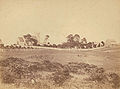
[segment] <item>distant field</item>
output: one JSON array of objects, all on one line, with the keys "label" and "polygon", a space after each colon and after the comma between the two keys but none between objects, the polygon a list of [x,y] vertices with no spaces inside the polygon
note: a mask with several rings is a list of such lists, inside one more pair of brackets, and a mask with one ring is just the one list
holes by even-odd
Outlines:
[{"label": "distant field", "polygon": [[21,50],[17,49],[6,49],[2,51],[0,51],[0,58],[3,59],[10,57],[15,57],[22,58],[26,60],[33,61],[39,61],[39,59],[48,60],[55,62],[58,62],[64,64],[68,62],[83,62],[97,65],[98,66],[103,67],[108,70],[111,71],[113,71],[119,73],[120,69],[120,46],[113,46],[115,47],[107,48],[103,48],[91,50],[82,49],[81,51],[81,49],[77,50],[71,49],[65,50],[49,49],[43,49],[45,48],[37,49],[19,49]]}]

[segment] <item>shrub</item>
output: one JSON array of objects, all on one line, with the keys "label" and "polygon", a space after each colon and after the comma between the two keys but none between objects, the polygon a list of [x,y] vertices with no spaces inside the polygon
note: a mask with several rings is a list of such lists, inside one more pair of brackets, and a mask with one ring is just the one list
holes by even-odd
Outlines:
[{"label": "shrub", "polygon": [[67,70],[60,70],[62,71],[57,71],[54,73],[53,73],[51,78],[53,81],[55,85],[62,86],[65,81],[71,77],[69,71]]}]

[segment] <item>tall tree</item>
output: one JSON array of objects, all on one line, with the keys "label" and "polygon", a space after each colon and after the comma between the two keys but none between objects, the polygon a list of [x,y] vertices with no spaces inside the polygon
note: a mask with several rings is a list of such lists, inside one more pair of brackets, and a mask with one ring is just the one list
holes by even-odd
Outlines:
[{"label": "tall tree", "polygon": [[75,42],[79,42],[80,40],[80,36],[77,34],[74,35],[74,40]]},{"label": "tall tree", "polygon": [[81,39],[81,43],[87,44],[87,40],[88,39],[85,38]]},{"label": "tall tree", "polygon": [[50,36],[48,35],[46,35],[44,40],[44,44],[47,44],[47,40],[48,40]]},{"label": "tall tree", "polygon": [[30,45],[36,46],[38,42],[37,39],[35,39],[32,35],[28,34],[26,35],[24,35],[25,40],[28,46],[32,46]]},{"label": "tall tree", "polygon": [[67,42],[73,42],[74,40],[73,41],[74,37],[73,34],[69,34],[66,38],[67,38]]}]

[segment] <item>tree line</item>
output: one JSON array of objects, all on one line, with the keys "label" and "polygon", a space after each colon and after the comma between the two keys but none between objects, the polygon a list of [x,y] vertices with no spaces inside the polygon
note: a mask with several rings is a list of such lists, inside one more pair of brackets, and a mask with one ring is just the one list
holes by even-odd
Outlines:
[{"label": "tree line", "polygon": [[61,48],[72,48],[81,49],[85,49],[94,48],[101,47],[105,46],[105,42],[103,41],[102,41],[98,43],[92,42],[88,42],[86,38],[85,37],[83,38],[79,37],[81,36],[77,34],[72,35],[74,34],[70,34],[65,38],[67,39],[66,42],[64,42],[60,44],[52,44],[49,42],[46,41],[48,40],[50,36],[48,35],[46,35],[45,39],[42,45],[40,44],[38,44],[38,40],[30,35],[30,34],[25,35],[23,36],[25,40],[25,42],[27,46],[27,47],[15,44],[8,46],[10,45],[4,46],[4,44],[0,44],[0,48],[12,48],[12,49],[16,48],[20,49],[21,48],[25,49],[26,48],[34,48],[32,47],[31,46],[32,43],[32,46],[37,46],[46,47]]}]

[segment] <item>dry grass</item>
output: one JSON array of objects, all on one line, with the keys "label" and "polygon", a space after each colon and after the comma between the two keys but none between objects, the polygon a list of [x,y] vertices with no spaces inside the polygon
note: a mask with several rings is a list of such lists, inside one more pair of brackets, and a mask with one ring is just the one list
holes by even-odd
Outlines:
[{"label": "dry grass", "polygon": [[0,83],[1,86],[0,89],[27,89],[25,88],[34,89],[109,89],[118,89],[120,80],[120,66],[120,59],[119,61],[120,55],[119,57],[120,51],[120,47],[115,47],[111,48],[108,48],[92,50],[61,50],[45,49],[15,50],[5,50],[2,52],[0,52],[0,56],[1,60],[0,64],[1,74],[1,78],[0,78],[2,83]]}]

